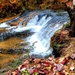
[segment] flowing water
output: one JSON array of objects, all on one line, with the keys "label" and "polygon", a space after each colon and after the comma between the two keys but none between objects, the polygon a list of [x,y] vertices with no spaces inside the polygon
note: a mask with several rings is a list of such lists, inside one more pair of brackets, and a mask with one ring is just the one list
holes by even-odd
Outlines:
[{"label": "flowing water", "polygon": [[[69,20],[69,18],[67,12],[56,12],[49,10],[45,10],[47,11],[33,11],[31,12],[27,11],[21,15],[14,19],[0,24],[0,49],[1,55],[2,53],[4,54],[8,53],[12,54],[12,51],[16,50],[14,51],[18,52],[16,51],[20,52],[19,51],[21,52],[22,50],[25,55],[25,51],[29,50],[27,51],[29,51],[31,56],[34,57],[45,57],[51,55],[53,50],[50,46],[50,42],[51,38],[57,30],[61,29],[64,23],[65,25]],[[17,39],[14,39],[15,38]],[[5,51],[6,50],[8,51]]]}]

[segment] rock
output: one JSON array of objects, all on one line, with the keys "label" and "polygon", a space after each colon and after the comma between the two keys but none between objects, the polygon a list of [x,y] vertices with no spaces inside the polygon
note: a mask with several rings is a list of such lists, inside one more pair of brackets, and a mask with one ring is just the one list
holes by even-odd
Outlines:
[{"label": "rock", "polygon": [[71,59],[75,59],[75,53],[70,56]]},{"label": "rock", "polygon": [[74,66],[71,66],[70,69],[72,71],[75,69]]},{"label": "rock", "polygon": [[62,41],[66,39],[67,40],[68,39],[69,31],[67,30],[61,30],[60,35],[60,40],[62,40]]},{"label": "rock", "polygon": [[58,71],[62,71],[64,68],[65,67],[61,64],[56,64],[57,69]]}]

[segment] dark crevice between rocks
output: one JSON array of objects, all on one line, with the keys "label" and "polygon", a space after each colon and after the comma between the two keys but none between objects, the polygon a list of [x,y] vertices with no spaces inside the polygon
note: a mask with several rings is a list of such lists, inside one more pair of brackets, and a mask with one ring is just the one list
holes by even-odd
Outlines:
[{"label": "dark crevice between rocks", "polygon": [[33,34],[34,32],[29,31],[31,30],[27,30],[23,32],[15,32],[11,33],[13,32],[9,32],[1,33],[0,36],[0,41],[3,41],[8,39],[12,37],[17,37],[15,36],[20,37],[24,37],[25,38]]}]

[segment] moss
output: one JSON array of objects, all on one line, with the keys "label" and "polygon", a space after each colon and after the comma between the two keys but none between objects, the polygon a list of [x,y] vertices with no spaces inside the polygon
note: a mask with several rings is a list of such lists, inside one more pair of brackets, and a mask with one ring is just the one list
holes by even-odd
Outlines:
[{"label": "moss", "polygon": [[[62,33],[61,33],[61,30],[57,31],[54,36],[51,38],[51,45],[53,49],[53,52],[56,58],[57,57],[60,56],[62,52],[62,48],[66,47],[66,45],[69,41],[68,40],[69,40],[68,37],[64,37],[64,39],[62,39],[63,37],[61,36]],[[64,31],[65,31],[65,30]],[[61,38],[62,37],[62,38]]]},{"label": "moss", "polygon": [[60,49],[61,45],[55,41],[55,42],[52,43],[52,46],[56,54],[60,54]]},{"label": "moss", "polygon": [[30,75],[29,74],[27,70],[23,70],[22,73],[22,74],[26,75]]},{"label": "moss", "polygon": [[22,65],[22,61],[20,59],[16,59],[18,60],[13,61],[11,65],[12,68],[14,69],[20,65],[21,63]]},{"label": "moss", "polygon": [[71,27],[70,26],[70,21],[64,25],[63,28],[64,29]]},{"label": "moss", "polygon": [[54,53],[55,57],[59,57],[61,55],[62,51],[61,50],[65,45],[66,43],[59,44],[61,43],[54,41],[52,44],[53,50],[53,55]]}]

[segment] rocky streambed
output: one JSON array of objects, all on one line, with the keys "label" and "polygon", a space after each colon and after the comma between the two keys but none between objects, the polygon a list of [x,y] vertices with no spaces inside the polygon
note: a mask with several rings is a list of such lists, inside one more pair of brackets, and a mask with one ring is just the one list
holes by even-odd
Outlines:
[{"label": "rocky streambed", "polygon": [[[4,64],[6,65],[7,64],[10,62],[12,62],[14,60],[21,58],[21,57],[28,58],[29,54],[32,57],[44,58],[49,56],[53,54],[52,53],[53,49],[50,46],[50,42],[51,38],[57,30],[61,29],[63,25],[64,24],[68,22],[69,21],[68,14],[65,12],[56,12],[49,10],[44,11],[40,11],[36,10],[38,11],[33,11],[31,12],[27,11],[21,15],[13,19],[6,22],[0,24],[0,59],[2,62],[0,64],[0,68],[5,67]],[[2,72],[4,72],[3,70]]]}]

